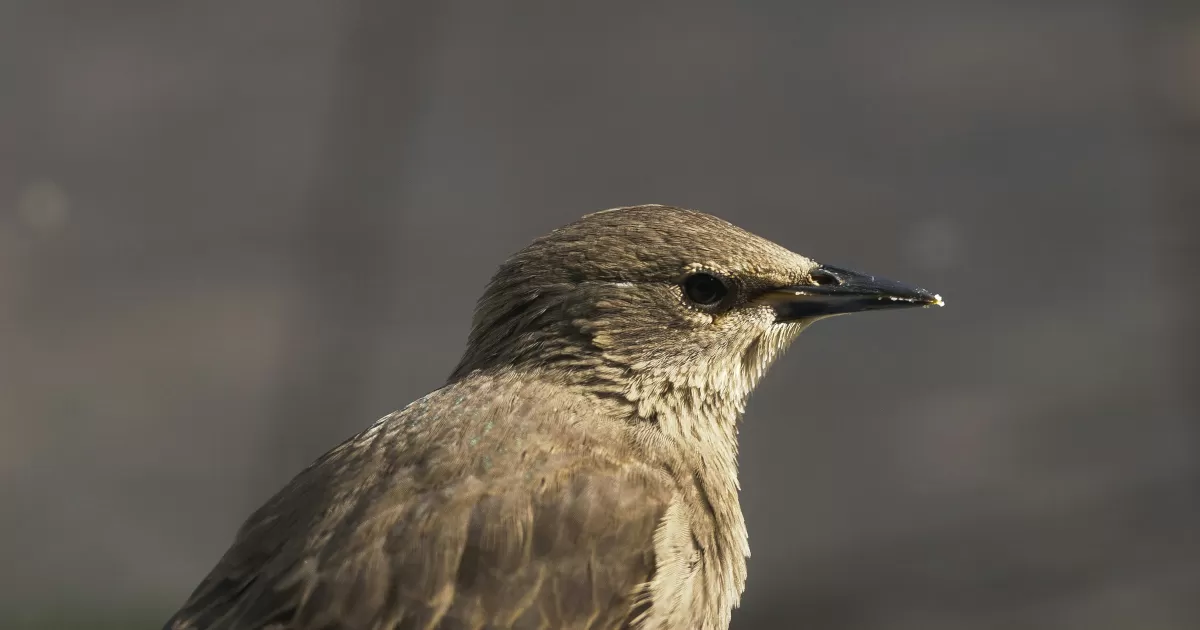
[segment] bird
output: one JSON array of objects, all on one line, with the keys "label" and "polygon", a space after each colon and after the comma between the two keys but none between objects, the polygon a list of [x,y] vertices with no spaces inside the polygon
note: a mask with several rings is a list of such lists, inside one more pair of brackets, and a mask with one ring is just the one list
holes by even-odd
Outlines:
[{"label": "bird", "polygon": [[465,352],[443,387],[380,419],[330,450],[298,474],[245,521],[228,549],[163,630],[278,630],[553,629],[726,630],[746,584],[749,549],[737,474],[738,430],[748,397],[770,366],[802,331],[819,319],[848,313],[945,304],[940,296],[923,289],[816,262],[709,214],[670,205],[637,205],[594,212],[538,238],[501,264],[477,303]]}]

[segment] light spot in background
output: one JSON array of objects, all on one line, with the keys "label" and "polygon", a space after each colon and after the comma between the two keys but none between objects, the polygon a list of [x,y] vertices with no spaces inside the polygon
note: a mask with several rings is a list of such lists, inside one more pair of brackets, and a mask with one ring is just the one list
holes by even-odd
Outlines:
[{"label": "light spot in background", "polygon": [[1173,115],[1186,119],[1200,119],[1200,20],[1176,23],[1165,36],[1160,46],[1157,66],[1162,69],[1162,74],[1159,78],[1160,89],[1168,107],[1172,110]]},{"label": "light spot in background", "polygon": [[63,227],[69,219],[69,199],[61,187],[49,180],[38,180],[26,186],[19,196],[16,205],[17,214],[28,226],[37,231],[47,233],[56,231]]},{"label": "light spot in background", "polygon": [[923,267],[933,269],[946,269],[961,262],[962,242],[961,232],[956,224],[948,218],[940,217],[928,219],[918,222],[907,240],[907,253],[911,259]]}]

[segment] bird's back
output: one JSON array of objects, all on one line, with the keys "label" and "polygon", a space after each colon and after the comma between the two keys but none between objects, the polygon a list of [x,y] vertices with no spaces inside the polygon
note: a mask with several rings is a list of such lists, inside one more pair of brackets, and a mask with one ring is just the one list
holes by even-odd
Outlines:
[{"label": "bird's back", "polygon": [[678,492],[671,477],[633,453],[637,440],[620,422],[597,415],[595,400],[571,397],[547,384],[480,375],[461,380],[418,401],[330,451],[294,479],[246,521],[229,551],[166,626],[167,630],[336,630],[432,628],[625,628],[646,610],[655,567],[655,534]]}]

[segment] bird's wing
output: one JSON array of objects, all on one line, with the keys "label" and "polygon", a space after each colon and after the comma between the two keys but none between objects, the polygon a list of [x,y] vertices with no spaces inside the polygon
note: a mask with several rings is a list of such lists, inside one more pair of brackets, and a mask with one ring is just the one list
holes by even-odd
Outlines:
[{"label": "bird's wing", "polygon": [[342,466],[319,461],[248,520],[231,549],[166,626],[166,630],[372,630],[488,628],[624,628],[649,607],[648,584],[655,569],[654,535],[674,494],[668,481],[640,465],[587,456],[553,455],[526,470],[500,476],[463,476],[451,485],[425,487],[417,468],[392,470],[347,484]]}]

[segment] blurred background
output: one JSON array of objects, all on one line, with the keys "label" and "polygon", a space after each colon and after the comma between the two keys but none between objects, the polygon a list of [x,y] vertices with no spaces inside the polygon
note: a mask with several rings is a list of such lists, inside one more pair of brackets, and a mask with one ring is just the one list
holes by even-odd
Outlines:
[{"label": "blurred background", "polygon": [[441,384],[462,351],[475,298],[502,259],[541,233],[593,210],[652,201],[704,209],[820,260],[912,282],[946,295],[948,308],[829,320],[803,336],[753,398],[743,430],[743,497],[754,553],[736,628],[1161,630],[1200,628],[1200,433],[1194,385],[1198,262],[1191,211],[1200,210],[1200,4],[1192,0],[986,0],[528,3],[275,0],[193,3],[0,0],[0,628],[157,628],[219,558],[242,519],[301,468],[337,442]]}]

